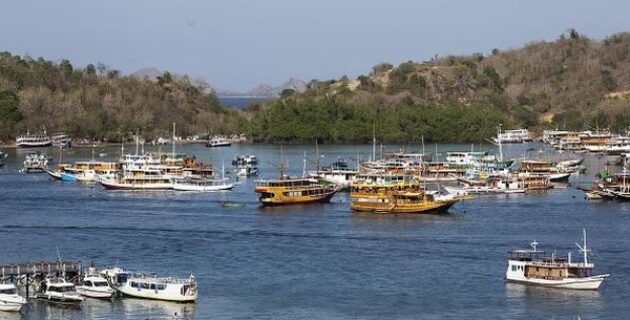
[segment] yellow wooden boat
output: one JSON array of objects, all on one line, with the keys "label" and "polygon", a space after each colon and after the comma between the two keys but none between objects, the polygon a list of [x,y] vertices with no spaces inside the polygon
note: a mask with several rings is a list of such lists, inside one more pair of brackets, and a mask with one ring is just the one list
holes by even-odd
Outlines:
[{"label": "yellow wooden boat", "polygon": [[332,197],[339,191],[339,187],[332,185],[324,185],[315,180],[307,178],[296,178],[294,179],[286,178],[271,180],[261,180],[256,182],[255,192],[259,193],[259,201],[264,205],[276,205],[299,204],[323,202],[329,202]]},{"label": "yellow wooden boat", "polygon": [[416,181],[407,181],[400,183],[357,183],[351,185],[351,209],[357,211],[380,213],[437,213],[446,211],[457,202],[464,199],[462,197],[454,196],[444,197],[432,192],[422,191]]}]

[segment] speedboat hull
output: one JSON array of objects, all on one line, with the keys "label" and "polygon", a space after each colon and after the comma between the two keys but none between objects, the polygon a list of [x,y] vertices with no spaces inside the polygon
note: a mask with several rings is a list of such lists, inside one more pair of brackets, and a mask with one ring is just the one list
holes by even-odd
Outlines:
[{"label": "speedboat hull", "polygon": [[45,293],[40,293],[36,295],[36,299],[46,302],[63,305],[72,306],[79,306],[85,300],[79,296],[62,296],[52,295]]},{"label": "speedboat hull", "polygon": [[91,298],[100,299],[108,299],[112,298],[115,292],[115,291],[111,289],[109,290],[94,290],[96,289],[80,286],[77,287],[77,292],[79,292],[82,296]]},{"label": "speedboat hull", "polygon": [[0,298],[0,311],[20,312],[18,311],[20,311],[23,305],[27,304],[26,300],[24,298],[18,297],[12,297],[10,298]]}]

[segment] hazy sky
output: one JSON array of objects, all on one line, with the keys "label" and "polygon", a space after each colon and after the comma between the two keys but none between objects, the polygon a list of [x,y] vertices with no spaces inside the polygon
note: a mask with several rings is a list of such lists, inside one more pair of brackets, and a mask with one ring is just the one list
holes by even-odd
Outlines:
[{"label": "hazy sky", "polygon": [[278,84],[292,77],[308,80],[314,78],[323,80],[347,75],[352,77],[368,73],[373,65],[384,61],[396,64],[407,60],[422,61],[436,55],[488,52],[493,48],[514,48],[533,40],[552,40],[572,27],[592,38],[600,39],[615,32],[630,31],[630,1],[598,1],[508,0],[487,1],[335,0],[258,0],[179,0],[115,0],[101,1],[79,0],[34,1],[24,0],[0,0],[0,50],[57,60],[67,58],[77,65],[84,66],[91,62],[103,62],[128,74],[144,67],[153,67],[205,78],[218,88],[248,89],[262,82]]}]

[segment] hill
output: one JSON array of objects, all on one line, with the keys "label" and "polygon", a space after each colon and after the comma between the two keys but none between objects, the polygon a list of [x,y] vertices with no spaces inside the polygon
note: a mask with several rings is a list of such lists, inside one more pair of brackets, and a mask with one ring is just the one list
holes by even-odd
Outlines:
[{"label": "hill", "polygon": [[630,33],[617,33],[601,41],[589,39],[573,30],[551,42],[532,42],[521,48],[502,51],[494,48],[489,55],[475,54],[460,56],[435,57],[429,61],[419,62],[408,61],[397,66],[385,63],[374,66],[369,74],[352,79],[344,78],[326,81],[311,80],[304,93],[284,96],[281,100],[264,106],[253,122],[254,135],[258,140],[273,141],[297,141],[317,138],[330,141],[370,141],[374,123],[378,134],[383,140],[407,142],[418,141],[422,138],[441,141],[480,141],[495,133],[498,123],[505,123],[504,127],[527,127],[536,130],[555,127],[570,129],[579,129],[597,126],[620,130],[630,126]]},{"label": "hill", "polygon": [[64,131],[75,137],[116,141],[139,129],[145,137],[150,138],[169,132],[173,122],[177,122],[182,135],[212,132],[217,133],[240,133],[242,129],[247,127],[247,121],[239,112],[220,106],[213,92],[184,76],[174,76],[166,71],[152,79],[146,78],[140,79],[134,76],[121,76],[120,72],[102,64],[90,64],[83,68],[75,68],[67,59],[57,63],[40,58],[34,59],[2,52],[0,56],[0,139],[10,139],[29,130],[33,132],[44,128],[49,131]]}]

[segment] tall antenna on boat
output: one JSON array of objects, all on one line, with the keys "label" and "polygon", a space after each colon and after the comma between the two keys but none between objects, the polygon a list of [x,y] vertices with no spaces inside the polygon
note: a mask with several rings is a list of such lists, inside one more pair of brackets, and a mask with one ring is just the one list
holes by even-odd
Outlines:
[{"label": "tall antenna on boat", "polygon": [[301,177],[305,178],[306,176],[306,153],[304,150],[303,157],[303,176]]},{"label": "tall antenna on boat", "polygon": [[61,265],[62,261],[61,256],[60,257],[60,252],[58,246],[56,246],[57,256],[58,254],[58,259]]},{"label": "tall antenna on boat", "polygon": [[[320,167],[320,158],[318,144],[318,139],[315,139],[316,153],[316,158],[317,156],[316,163],[316,171],[319,175]],[[304,168],[306,165],[307,164],[304,164]]]},{"label": "tall antenna on boat", "polygon": [[173,127],[172,142],[172,158],[175,159],[175,151],[176,145],[175,141],[176,127],[176,123],[173,123]]},{"label": "tall antenna on boat", "polygon": [[575,243],[578,248],[579,248],[581,253],[583,253],[584,265],[587,265],[588,263],[588,252],[590,251],[587,247],[587,240],[586,231],[584,227],[583,229],[583,244],[581,245],[577,243]]},{"label": "tall antenna on boat", "polygon": [[376,145],[375,128],[375,122],[373,125],[373,144],[372,161],[376,161]]},{"label": "tall antenna on boat", "polygon": [[497,141],[498,143],[499,149],[500,161],[503,162],[503,158],[501,136],[500,138],[502,124],[500,122],[498,129]]},{"label": "tall antenna on boat", "polygon": [[139,136],[138,129],[136,129],[135,141],[136,143],[136,150],[135,154],[138,155],[139,145]]},{"label": "tall antenna on boat", "polygon": [[534,241],[530,243],[530,245],[533,249],[534,253],[535,252],[537,251],[537,247],[538,243],[535,239]]},{"label": "tall antenna on boat", "polygon": [[279,167],[280,175],[280,179],[283,179],[284,177],[284,168],[283,151],[283,146],[281,143],[280,150],[280,160]]}]

